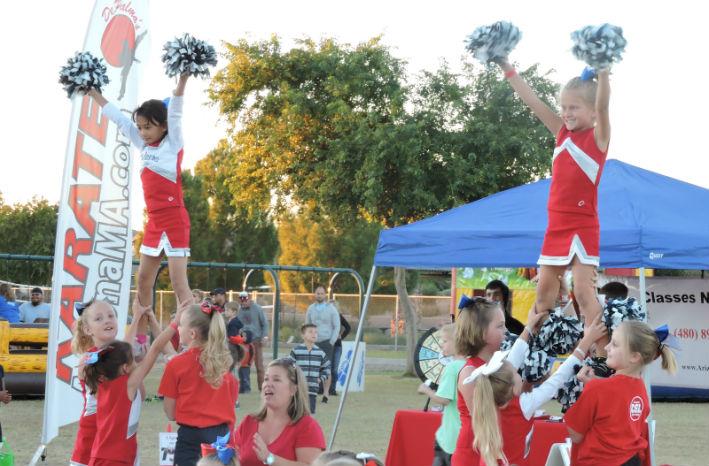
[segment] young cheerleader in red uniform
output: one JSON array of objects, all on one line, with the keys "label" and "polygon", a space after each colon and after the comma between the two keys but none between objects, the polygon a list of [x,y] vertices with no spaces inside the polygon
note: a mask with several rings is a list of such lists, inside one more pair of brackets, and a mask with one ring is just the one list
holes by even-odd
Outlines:
[{"label": "young cheerleader in red uniform", "polygon": [[[84,369],[85,382],[89,392],[97,397],[96,424],[96,434],[91,451],[89,466],[111,466],[140,464],[137,452],[137,432],[141,406],[144,394],[143,381],[153,366],[163,347],[167,344],[174,333],[174,329],[171,325],[161,333],[151,347],[140,365],[136,365],[133,358],[132,344],[116,340],[93,352],[87,353]],[[177,318],[181,315],[181,310],[177,311]]]},{"label": "young cheerleader in red uniform", "polygon": [[[78,316],[73,333],[72,346],[72,352],[83,361],[86,353],[93,352],[115,340],[118,329],[116,314],[112,306],[108,302],[97,300],[92,300],[87,303],[77,303],[76,308]],[[85,466],[89,464],[93,444],[96,433],[96,414],[97,402],[96,395],[87,392],[84,380],[84,367],[83,363],[79,366],[78,371],[84,402],[76,438],[70,461],[70,466]],[[125,336],[126,341],[134,338],[137,330],[137,326],[140,319],[134,319]]]},{"label": "young cheerleader in red uniform", "polygon": [[235,406],[238,396],[238,383],[229,370],[234,362],[227,345],[226,328],[223,317],[208,303],[189,306],[179,321],[180,342],[188,347],[184,352],[172,358],[167,364],[158,390],[164,397],[163,406],[168,419],[177,421],[179,427],[174,459],[176,466],[194,466],[200,458],[201,444],[213,442],[215,438],[233,431],[235,420]]},{"label": "young cheerleader in red uniform", "polygon": [[[587,322],[593,321],[601,312],[601,306],[597,299],[594,279],[596,268],[599,264],[599,231],[597,190],[606,158],[610,139],[609,104],[610,90],[608,69],[597,70],[597,78],[593,72],[584,72],[583,76],[574,78],[567,83],[561,92],[561,115],[557,114],[542,101],[505,58],[498,61],[511,86],[537,117],[556,137],[556,147],[553,153],[551,185],[548,204],[548,224],[539,261],[540,277],[537,289],[536,309],[540,312],[552,309],[559,290],[559,277],[563,275],[567,266],[571,265],[574,282],[574,295]],[[599,344],[603,347],[608,341],[605,336]]]},{"label": "young cheerleader in red uniform", "polygon": [[647,446],[647,439],[644,432],[647,427],[646,421],[650,411],[650,407],[642,372],[645,367],[659,357],[662,361],[662,368],[671,373],[676,371],[675,357],[671,350],[664,342],[668,332],[666,325],[654,332],[647,324],[637,321],[625,321],[613,332],[611,340],[607,347],[607,364],[617,372],[608,378],[593,379],[586,384],[579,399],[566,413],[564,418],[574,445],[573,466],[587,466],[603,464],[610,466],[640,466]]},{"label": "young cheerleader in red uniform", "polygon": [[[574,351],[550,378],[530,392],[522,393],[523,382],[517,370],[521,362],[520,354],[524,355],[527,350],[527,339],[534,324],[529,324],[522,335],[518,338],[508,356],[503,353],[497,354],[498,358],[487,365],[478,369],[464,382],[473,385],[473,424],[475,432],[475,445],[487,466],[494,465],[498,463],[522,466],[526,464],[524,454],[526,439],[532,427],[534,413],[553,397],[567,380],[574,376],[574,366],[581,364],[590,347],[606,330],[598,317],[591,325],[586,326],[583,337]],[[532,309],[530,316],[535,315]]]}]

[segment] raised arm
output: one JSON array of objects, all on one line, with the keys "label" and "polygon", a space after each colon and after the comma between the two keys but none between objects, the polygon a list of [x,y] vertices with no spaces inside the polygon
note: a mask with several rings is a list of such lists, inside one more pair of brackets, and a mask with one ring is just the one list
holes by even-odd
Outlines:
[{"label": "raised arm", "polygon": [[536,410],[552,399],[563,385],[574,376],[574,366],[583,365],[583,360],[591,347],[595,341],[603,336],[606,332],[605,324],[600,323],[600,315],[585,329],[583,338],[579,341],[578,345],[574,351],[557,370],[553,375],[538,387],[529,392],[520,395],[520,407],[525,418],[529,420],[534,414]]},{"label": "raised arm", "polygon": [[179,77],[177,86],[173,92],[173,95],[178,96],[183,96],[186,85],[189,75],[187,74],[183,74]]},{"label": "raised arm", "polygon": [[598,86],[596,96],[596,123],[594,135],[596,144],[600,150],[605,152],[608,148],[611,133],[609,117],[610,83],[609,85],[609,69],[603,69],[598,71]]},{"label": "raised arm", "polygon": [[102,107],[102,114],[117,125],[119,130],[125,137],[129,138],[132,144],[141,150],[145,145],[136,126],[120,109],[110,102],[108,102],[102,94],[94,89],[93,89],[87,94],[92,98]]},{"label": "raised arm", "polygon": [[538,313],[533,305],[528,314],[527,323],[522,334],[518,337],[510,351],[507,359],[512,365],[516,369],[522,366],[528,349],[529,348],[528,343],[539,323],[541,319],[548,315],[548,312]]},{"label": "raised arm", "polygon": [[538,96],[525,80],[519,75],[507,59],[503,59],[498,62],[501,69],[505,72],[505,76],[512,87],[525,104],[531,109],[534,114],[547,128],[555,137],[562,126],[562,120],[560,116],[544,102]]}]

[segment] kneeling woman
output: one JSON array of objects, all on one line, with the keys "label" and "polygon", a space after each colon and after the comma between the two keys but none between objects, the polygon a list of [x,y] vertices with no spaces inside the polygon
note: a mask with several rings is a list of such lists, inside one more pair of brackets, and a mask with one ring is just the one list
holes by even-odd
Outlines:
[{"label": "kneeling woman", "polygon": [[304,375],[292,358],[281,358],[273,361],[267,366],[263,385],[261,390],[262,406],[258,413],[246,417],[238,427],[235,439],[241,466],[260,466],[264,465],[285,466],[301,466],[310,465],[325,448],[325,443],[322,429],[314,418],[310,416],[308,409],[308,390]]}]

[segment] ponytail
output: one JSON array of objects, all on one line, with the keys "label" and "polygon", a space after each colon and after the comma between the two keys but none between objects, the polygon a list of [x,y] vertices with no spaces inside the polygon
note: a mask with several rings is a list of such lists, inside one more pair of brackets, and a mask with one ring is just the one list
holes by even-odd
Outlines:
[{"label": "ponytail", "polygon": [[677,367],[676,358],[673,352],[668,346],[664,344],[659,344],[658,355],[661,359],[661,365],[662,369],[673,375],[677,372]]},{"label": "ponytail", "polygon": [[472,424],[475,435],[473,448],[478,451],[486,464],[494,466],[499,458],[507,462],[503,449],[503,442],[499,424],[498,408],[509,402],[513,398],[514,376],[514,371],[511,365],[506,362],[499,370],[489,375],[479,375],[476,380],[472,400],[473,407],[472,418]]},{"label": "ponytail", "polygon": [[224,376],[229,370],[233,363],[233,359],[227,345],[225,322],[220,313],[210,306],[203,307],[199,305],[191,305],[182,318],[186,318],[187,326],[196,332],[196,344],[202,348],[199,360],[202,370],[202,377],[212,386],[216,388],[220,386]]},{"label": "ponytail", "polygon": [[662,359],[662,369],[672,374],[676,373],[677,365],[675,355],[669,347],[660,341],[656,333],[650,326],[643,322],[637,321],[623,321],[618,328],[622,328],[627,340],[628,349],[632,352],[636,352],[640,354],[643,361],[643,366],[649,364],[659,357]]}]

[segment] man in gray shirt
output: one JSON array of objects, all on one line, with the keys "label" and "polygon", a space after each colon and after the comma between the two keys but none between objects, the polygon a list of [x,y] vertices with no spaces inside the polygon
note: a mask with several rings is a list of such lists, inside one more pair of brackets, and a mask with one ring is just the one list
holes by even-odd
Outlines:
[{"label": "man in gray shirt", "polygon": [[30,297],[30,302],[23,303],[19,308],[20,317],[20,321],[26,323],[44,323],[48,322],[50,314],[50,308],[49,304],[43,302],[43,292],[41,288],[37,287],[32,289]]},{"label": "man in gray shirt", "polygon": [[[337,309],[330,303],[326,302],[327,294],[325,288],[321,285],[316,287],[315,292],[315,302],[308,307],[306,314],[306,324],[316,324],[318,337],[317,346],[324,351],[329,361],[332,363],[334,344],[338,340],[340,329],[340,318]],[[324,383],[324,390],[323,403],[327,403],[329,389],[332,382],[332,375]]]},{"label": "man in gray shirt", "polygon": [[244,325],[243,329],[251,331],[253,335],[254,361],[256,367],[258,388],[260,393],[264,377],[263,352],[263,342],[268,339],[269,329],[268,321],[262,307],[251,301],[249,294],[245,290],[239,293],[240,310],[238,316],[239,319]]}]

